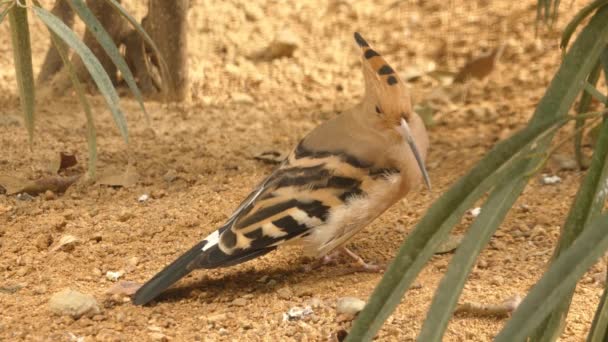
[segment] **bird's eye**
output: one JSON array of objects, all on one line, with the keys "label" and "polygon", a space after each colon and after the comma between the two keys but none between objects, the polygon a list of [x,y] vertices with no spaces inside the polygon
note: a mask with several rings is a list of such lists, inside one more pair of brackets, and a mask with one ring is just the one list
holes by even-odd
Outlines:
[{"label": "bird's eye", "polygon": [[381,114],[382,113],[381,109],[377,106],[375,108],[376,113]]}]

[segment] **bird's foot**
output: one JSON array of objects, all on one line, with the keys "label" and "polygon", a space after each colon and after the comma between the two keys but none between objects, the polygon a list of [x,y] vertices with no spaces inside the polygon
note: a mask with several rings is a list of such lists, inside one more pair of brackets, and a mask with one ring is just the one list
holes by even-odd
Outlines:
[{"label": "bird's foot", "polygon": [[326,265],[335,265],[340,256],[344,256],[354,261],[348,268],[340,272],[340,275],[344,275],[361,272],[372,273],[382,272],[386,269],[384,265],[378,265],[365,262],[364,259],[344,246],[332,253],[324,256],[316,260],[312,263],[303,267],[305,272],[309,272]]},{"label": "bird's foot", "polygon": [[363,258],[358,255],[347,248],[343,247],[337,251],[342,254],[349,257],[354,261],[352,265],[342,273],[345,274],[350,274],[360,272],[374,273],[383,272],[387,268],[383,265],[378,265],[365,262]]}]

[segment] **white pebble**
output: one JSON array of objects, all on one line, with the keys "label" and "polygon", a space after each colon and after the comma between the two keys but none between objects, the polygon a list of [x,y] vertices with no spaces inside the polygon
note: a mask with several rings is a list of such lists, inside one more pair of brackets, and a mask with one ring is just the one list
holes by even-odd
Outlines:
[{"label": "white pebble", "polygon": [[555,175],[551,176],[544,174],[543,174],[541,179],[541,183],[545,185],[551,185],[555,184],[560,183],[562,179],[559,176]]},{"label": "white pebble", "polygon": [[138,201],[144,203],[142,202],[146,202],[149,198],[149,195],[147,194],[142,194],[138,199]]},{"label": "white pebble", "polygon": [[338,299],[336,309],[338,313],[344,314],[355,315],[361,311],[365,307],[366,303],[362,300],[355,297],[343,297]]},{"label": "white pebble", "polygon": [[124,273],[124,271],[120,270],[120,271],[113,272],[115,271],[107,271],[106,276],[107,279],[111,281],[118,281],[118,280]]},{"label": "white pebble", "polygon": [[288,310],[288,312],[283,314],[283,321],[288,321],[297,320],[305,316],[307,316],[313,313],[313,309],[309,306],[304,307],[306,308],[297,307],[293,307]]},{"label": "white pebble", "polygon": [[470,212],[473,217],[477,217],[481,212],[481,208],[479,207],[475,207],[477,208],[472,209]]}]

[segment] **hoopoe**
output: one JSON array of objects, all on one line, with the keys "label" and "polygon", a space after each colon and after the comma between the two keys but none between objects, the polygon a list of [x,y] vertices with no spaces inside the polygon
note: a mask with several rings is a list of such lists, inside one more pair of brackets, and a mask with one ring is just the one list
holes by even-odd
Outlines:
[{"label": "hoopoe", "polygon": [[133,302],[140,305],[146,304],[174,283],[195,269],[207,269],[233,266],[266,254],[287,242],[297,242],[304,245],[304,254],[322,259],[335,249],[355,259],[363,269],[377,270],[343,246],[346,242],[390,207],[423,180],[430,190],[430,180],[424,165],[428,146],[428,137],[423,121],[412,109],[406,85],[388,64],[357,32],[353,37],[361,50],[366,95],[359,104],[317,127],[306,136],[283,162],[264,180],[260,183],[238,207],[224,225],[205,238],[143,285],[134,295]]}]

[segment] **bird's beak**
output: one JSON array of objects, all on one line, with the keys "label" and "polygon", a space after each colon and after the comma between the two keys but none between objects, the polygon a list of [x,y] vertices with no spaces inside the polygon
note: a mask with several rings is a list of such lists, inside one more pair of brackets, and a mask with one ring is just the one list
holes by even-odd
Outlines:
[{"label": "bird's beak", "polygon": [[422,173],[425,184],[430,191],[431,189],[431,185],[429,176],[421,156],[417,147],[413,139],[409,126],[405,120],[405,119],[401,118],[401,123],[400,127],[403,133],[404,137],[409,145],[414,155],[421,173]]}]

